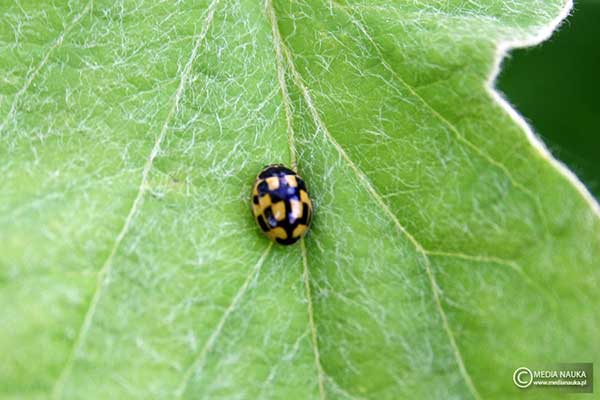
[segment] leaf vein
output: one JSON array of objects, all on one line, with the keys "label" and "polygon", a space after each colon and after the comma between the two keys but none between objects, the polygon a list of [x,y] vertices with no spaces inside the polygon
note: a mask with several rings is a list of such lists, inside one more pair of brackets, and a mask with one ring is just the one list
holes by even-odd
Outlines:
[{"label": "leaf vein", "polygon": [[63,29],[60,35],[52,43],[36,67],[28,74],[22,87],[16,92],[8,112],[0,126],[0,135],[9,121],[16,113],[20,98],[28,89],[31,85],[33,81],[48,61],[52,53],[62,45],[66,36],[77,24],[93,7],[93,0],[90,0],[81,12],[76,15]]},{"label": "leaf vein", "polygon": [[229,317],[237,308],[251,283],[258,274],[265,260],[269,254],[273,246],[273,241],[268,246],[263,252],[259,259],[251,269],[245,280],[238,290],[227,308],[222,315],[219,321],[201,350],[186,370],[180,383],[174,393],[177,399],[182,397],[194,372],[199,373],[204,365],[205,360],[217,341]]},{"label": "leaf vein", "polygon": [[533,288],[544,294],[549,298],[555,300],[555,296],[551,294],[549,290],[531,278],[523,269],[520,264],[516,261],[493,256],[481,255],[474,255],[458,252],[453,252],[434,250],[424,250],[430,257],[438,257],[455,258],[469,261],[480,262],[493,263],[506,266],[514,271],[529,285]]},{"label": "leaf vein", "polygon": [[455,125],[446,118],[439,112],[405,80],[400,76],[396,72],[386,60],[378,45],[362,23],[354,15],[341,5],[334,0],[331,0],[333,5],[344,12],[361,33],[367,38],[367,40],[375,50],[377,57],[385,69],[403,86],[408,90],[410,94],[414,97],[429,110],[431,114],[445,125],[456,137],[459,141],[474,152],[481,158],[501,171],[508,179],[514,187],[518,189],[533,201],[544,226],[548,226],[540,200],[537,196],[523,184],[517,181],[505,165],[488,154],[473,143],[464,136]]},{"label": "leaf vein", "polygon": [[460,372],[469,390],[475,399],[480,399],[480,396],[466,368],[460,351],[455,340],[454,334],[451,329],[439,295],[439,289],[431,268],[430,261],[427,252],[414,236],[407,231],[370,182],[367,176],[361,171],[331,134],[322,120],[318,112],[311,96],[301,77],[300,73],[296,70],[292,56],[289,50],[282,42],[281,46],[291,73],[295,84],[301,92],[308,109],[314,122],[318,128],[346,162],[370,195],[394,223],[396,227],[413,245],[417,251],[422,255],[424,268],[432,289],[432,293],[435,305],[440,317]]},{"label": "leaf vein", "polygon": [[293,120],[292,103],[287,88],[285,80],[285,75],[284,60],[280,46],[281,40],[280,32],[278,30],[276,17],[271,0],[265,0],[265,8],[268,15],[269,21],[272,29],[273,45],[275,53],[278,84],[282,95],[282,101],[284,106],[286,119],[286,126],[288,137],[288,143],[290,151],[291,166],[293,170],[297,170],[297,151],[295,145],[295,141],[293,127]]},{"label": "leaf vein", "polygon": [[113,260],[136,215],[141,207],[146,190],[147,180],[155,158],[160,151],[162,142],[166,134],[171,121],[178,108],[179,103],[183,95],[194,60],[213,20],[215,10],[219,0],[213,0],[208,9],[203,26],[195,42],[190,55],[181,73],[179,84],[173,98],[172,104],[144,166],[141,179],[136,196],[125,219],[124,223],[115,240],[109,254],[97,275],[96,288],[86,311],[83,322],[79,329],[77,336],[66,362],[60,373],[52,391],[52,398],[61,399],[66,382],[70,375],[76,358],[84,343],[87,335],[92,325],[97,307],[103,293],[110,282],[110,277],[112,270]]},{"label": "leaf vein", "polygon": [[326,396],[324,385],[325,374],[320,359],[320,353],[318,343],[318,331],[315,322],[312,295],[310,285],[310,274],[308,264],[307,253],[304,238],[302,238],[300,242],[302,254],[303,266],[303,277],[307,301],[308,313],[308,318],[311,334],[311,338],[314,357],[318,375],[319,398],[325,400]]},{"label": "leaf vein", "polygon": [[[288,136],[288,141],[293,170],[297,170],[297,157],[294,136],[291,102],[285,80],[285,74],[284,59],[282,53],[283,44],[277,23],[277,18],[271,0],[265,0],[265,8],[271,25],[274,50],[275,51],[278,82],[282,95],[286,116],[286,121]],[[303,237],[300,241],[302,255],[303,271],[303,277],[307,302],[308,321],[311,334],[311,340],[316,370],[317,368],[317,380],[320,399],[324,400],[326,396],[325,388],[324,384],[325,376],[324,370],[320,360],[320,353],[318,345],[318,333],[315,322],[311,290],[310,289],[310,277],[305,242]]]}]

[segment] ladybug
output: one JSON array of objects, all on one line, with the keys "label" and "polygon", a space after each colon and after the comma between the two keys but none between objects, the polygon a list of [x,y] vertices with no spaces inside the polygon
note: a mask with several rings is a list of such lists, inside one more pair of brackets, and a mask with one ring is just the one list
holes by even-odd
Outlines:
[{"label": "ladybug", "polygon": [[296,242],[308,231],[311,221],[313,212],[312,203],[307,191],[304,180],[294,171],[281,164],[266,165],[257,176],[252,189],[252,211],[256,221],[261,230],[271,239],[282,245],[290,245]]}]

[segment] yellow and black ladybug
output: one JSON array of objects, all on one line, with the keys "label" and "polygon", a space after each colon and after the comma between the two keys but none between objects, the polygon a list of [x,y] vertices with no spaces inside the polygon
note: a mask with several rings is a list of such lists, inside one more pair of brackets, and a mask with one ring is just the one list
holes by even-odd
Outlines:
[{"label": "yellow and black ladybug", "polygon": [[272,240],[284,245],[290,245],[299,240],[308,230],[311,222],[313,210],[311,201],[308,194],[305,183],[297,173],[281,164],[273,164],[265,167],[258,175],[252,189],[252,209],[256,222],[264,233]]}]

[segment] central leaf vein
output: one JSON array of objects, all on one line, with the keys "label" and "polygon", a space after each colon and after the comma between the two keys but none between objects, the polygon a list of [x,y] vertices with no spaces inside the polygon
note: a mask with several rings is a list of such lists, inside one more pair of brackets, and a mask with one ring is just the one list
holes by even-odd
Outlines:
[{"label": "central leaf vein", "polygon": [[[443,328],[447,336],[461,375],[474,398],[480,399],[480,396],[467,370],[442,304],[439,292],[439,288],[433,273],[427,252],[414,236],[407,231],[373,186],[365,173],[361,171],[331,134],[319,115],[313,100],[300,74],[297,70],[291,53],[277,32],[274,36],[276,43],[284,57],[294,83],[300,91],[315,124],[348,165],[370,195],[394,223],[396,227],[413,245],[422,258],[425,271],[431,286],[434,303],[442,321]],[[271,3],[267,0],[267,4],[271,5],[272,23],[277,23]]]},{"label": "central leaf vein", "polygon": [[[285,61],[282,52],[282,48],[283,44],[277,23],[277,19],[273,5],[271,0],[266,0],[265,7],[272,30],[272,37],[276,60],[278,83],[281,91],[286,117],[286,123],[288,135],[288,140],[292,169],[297,170],[297,151],[295,147],[291,101],[285,80]],[[326,394],[324,385],[325,373],[320,358],[320,353],[318,343],[318,333],[315,322],[312,296],[310,286],[310,278],[306,248],[304,238],[301,238],[300,243],[302,255],[303,274],[303,278],[307,303],[308,322],[311,335],[311,340],[317,375],[317,380],[320,398],[325,400]]]}]

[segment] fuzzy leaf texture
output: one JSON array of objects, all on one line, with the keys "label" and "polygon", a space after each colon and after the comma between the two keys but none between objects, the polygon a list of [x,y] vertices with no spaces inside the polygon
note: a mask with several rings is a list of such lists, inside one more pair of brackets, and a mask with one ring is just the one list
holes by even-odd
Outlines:
[{"label": "fuzzy leaf texture", "polygon": [[[571,7],[564,0],[264,1],[57,0],[0,2],[0,78],[0,399],[267,399],[503,399],[523,395],[511,382],[515,367],[600,360],[599,326],[600,228],[598,206],[572,174],[550,157],[519,116],[491,89],[491,82],[506,48],[536,43],[549,35]],[[313,227],[306,239],[291,248],[272,245],[256,228],[249,207],[251,183],[261,167],[274,161],[296,166],[308,184],[316,209]],[[552,398],[556,391],[528,391],[527,398]]]}]

